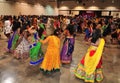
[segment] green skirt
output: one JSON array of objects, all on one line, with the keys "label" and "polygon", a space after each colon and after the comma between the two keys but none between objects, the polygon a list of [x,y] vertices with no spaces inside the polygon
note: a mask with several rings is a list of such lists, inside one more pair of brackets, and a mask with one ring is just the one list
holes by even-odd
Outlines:
[{"label": "green skirt", "polygon": [[17,42],[19,38],[19,35],[17,34],[16,33],[12,42],[12,46],[11,50],[15,50],[15,49],[17,46]]},{"label": "green skirt", "polygon": [[42,63],[43,57],[43,53],[41,48],[41,44],[42,43],[39,42],[35,43],[31,45],[30,46],[30,54],[29,52],[31,60],[30,63],[32,65],[36,65],[40,63],[41,61]]}]

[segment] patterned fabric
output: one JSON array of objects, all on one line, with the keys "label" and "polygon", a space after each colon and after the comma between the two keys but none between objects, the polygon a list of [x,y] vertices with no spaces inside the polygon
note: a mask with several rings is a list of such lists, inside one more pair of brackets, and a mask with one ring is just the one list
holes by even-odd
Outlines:
[{"label": "patterned fabric", "polygon": [[[104,39],[100,39],[100,42],[97,48],[94,46],[90,46],[90,47],[87,53],[86,52],[85,61],[85,65],[84,63],[86,73],[89,74],[93,73],[95,70],[101,59],[104,46],[105,42]],[[92,58],[90,55],[91,50],[96,50],[95,54],[94,52]]]},{"label": "patterned fabric", "polygon": [[12,48],[10,49],[14,50],[15,50],[15,49],[17,46],[17,42],[19,38],[19,35],[17,33],[14,37],[14,39],[12,43]]},{"label": "patterned fabric", "polygon": [[104,41],[105,40],[101,39],[98,47],[94,46],[90,46],[90,48],[89,48],[87,53],[86,54],[82,59],[75,70],[75,76],[79,78],[84,80],[86,82],[90,82],[94,83],[94,81],[102,81],[103,80],[102,69],[102,62],[101,57],[103,50],[104,45]]},{"label": "patterned fabric", "polygon": [[12,46],[12,42],[14,39],[14,37],[16,33],[15,31],[10,39],[9,39],[7,48],[10,50]]},{"label": "patterned fabric", "polygon": [[29,49],[30,47],[30,51],[29,55],[30,53],[30,57],[31,59],[30,64],[35,65],[39,64],[42,60],[42,57],[43,53],[41,49],[41,44],[42,43],[39,42],[35,43],[31,45],[30,45]]},{"label": "patterned fabric", "polygon": [[79,64],[74,73],[76,77],[77,77],[84,80],[86,82],[90,82],[95,83],[93,82],[97,81],[99,82],[103,80],[102,68],[97,68],[94,73],[90,74],[91,75],[86,74],[84,66],[81,64]]},{"label": "patterned fabric", "polygon": [[70,63],[72,60],[72,54],[74,50],[74,46],[75,40],[74,38],[66,38],[64,41],[63,46],[61,52],[61,62],[64,63]]},{"label": "patterned fabric", "polygon": [[42,43],[47,43],[48,41],[48,45],[47,50],[45,54],[44,59],[40,67],[41,70],[45,72],[49,71],[50,72],[55,70],[59,70],[60,68],[60,39],[55,36],[50,36],[46,38]]},{"label": "patterned fabric", "polygon": [[28,58],[29,52],[29,44],[27,40],[23,37],[22,41],[20,43],[15,50],[14,55],[16,58]]},{"label": "patterned fabric", "polygon": [[7,47],[9,51],[14,51],[17,46],[17,44],[16,44],[19,38],[19,36],[17,32],[18,31],[14,32],[12,36],[9,40],[8,43],[8,47]]},{"label": "patterned fabric", "polygon": [[31,58],[30,63],[32,65],[37,65],[42,62],[43,58],[43,53],[41,47],[41,43],[38,41],[39,39],[37,31],[36,33],[34,33],[32,42],[34,42],[29,46],[30,50],[29,55],[30,53],[30,60]]}]

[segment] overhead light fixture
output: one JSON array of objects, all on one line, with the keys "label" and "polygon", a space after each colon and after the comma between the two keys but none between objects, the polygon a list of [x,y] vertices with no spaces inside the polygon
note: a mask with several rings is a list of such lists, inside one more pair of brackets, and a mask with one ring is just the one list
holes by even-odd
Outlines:
[{"label": "overhead light fixture", "polygon": [[112,3],[114,3],[114,0],[112,0]]},{"label": "overhead light fixture", "polygon": [[93,0],[93,3],[95,3],[95,0]]},{"label": "overhead light fixture", "polygon": [[61,4],[63,4],[63,1],[61,1]]},{"label": "overhead light fixture", "polygon": [[78,0],[76,3],[79,4]]}]

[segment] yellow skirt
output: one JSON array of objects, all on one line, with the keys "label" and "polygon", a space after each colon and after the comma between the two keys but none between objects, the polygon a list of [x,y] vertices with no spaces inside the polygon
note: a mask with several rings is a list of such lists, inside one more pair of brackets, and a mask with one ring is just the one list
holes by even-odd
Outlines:
[{"label": "yellow skirt", "polygon": [[45,72],[46,72],[49,71],[47,72],[55,71],[60,69],[60,57],[59,50],[55,49],[48,49],[44,57],[44,59],[40,67],[40,71],[41,70]]}]

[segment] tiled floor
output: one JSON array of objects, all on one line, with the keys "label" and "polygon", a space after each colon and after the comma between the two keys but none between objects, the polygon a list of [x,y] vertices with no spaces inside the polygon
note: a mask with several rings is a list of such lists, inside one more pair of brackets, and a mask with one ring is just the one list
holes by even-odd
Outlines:
[{"label": "tiled floor", "polygon": [[[5,53],[4,49],[7,45],[6,39],[4,39],[0,40],[0,83],[85,83],[82,80],[78,79],[74,76],[73,71],[79,62],[82,57],[83,56],[84,56],[86,52],[88,47],[83,40],[84,35],[83,34],[79,35],[81,34],[77,35],[75,43],[75,49],[73,55],[73,60],[71,64],[69,65],[62,65],[61,68],[60,72],[49,75],[43,75],[39,70],[39,65],[37,66],[30,66],[29,63],[29,59],[22,63],[20,61],[13,58],[12,54],[6,53]],[[118,45],[116,45],[106,44],[103,55],[103,67],[104,79],[102,83],[120,83],[120,49]],[[45,53],[46,47],[47,46],[43,46]]]}]

